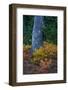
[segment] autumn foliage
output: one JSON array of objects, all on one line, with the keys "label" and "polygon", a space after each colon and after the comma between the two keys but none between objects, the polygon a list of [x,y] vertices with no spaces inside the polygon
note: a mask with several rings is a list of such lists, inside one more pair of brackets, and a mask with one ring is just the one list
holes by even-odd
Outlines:
[{"label": "autumn foliage", "polygon": [[[48,69],[51,68],[52,65],[56,63],[53,62],[56,62],[57,58],[57,46],[51,43],[45,42],[44,42],[42,47],[41,47],[37,49],[31,54],[30,52],[31,48],[31,45],[24,45],[23,51],[24,51],[23,55],[24,54],[23,56],[24,60],[28,61],[35,65],[36,65],[40,66],[36,68],[37,69],[33,68],[35,69],[33,73],[37,71],[37,74],[39,72],[43,73],[41,72],[48,72]],[[40,67],[40,68],[39,69],[39,67]]]},{"label": "autumn foliage", "polygon": [[30,56],[33,63],[34,61],[34,63],[40,61],[41,59],[44,60],[46,58],[56,59],[57,57],[57,46],[51,43],[45,42],[44,42],[42,47],[39,48],[34,51],[32,55],[30,55],[30,51],[31,47],[30,45],[26,45],[26,47],[24,44],[24,59],[30,59]]}]

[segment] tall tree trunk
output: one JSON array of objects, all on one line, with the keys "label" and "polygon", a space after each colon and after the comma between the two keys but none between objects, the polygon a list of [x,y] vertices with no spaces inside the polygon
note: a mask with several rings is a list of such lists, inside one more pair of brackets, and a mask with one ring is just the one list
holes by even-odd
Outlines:
[{"label": "tall tree trunk", "polygon": [[34,18],[34,22],[32,34],[32,51],[33,51],[38,48],[40,48],[40,46],[41,46],[43,42],[43,37],[42,32],[41,28],[42,30],[43,18],[42,16],[35,16]]}]

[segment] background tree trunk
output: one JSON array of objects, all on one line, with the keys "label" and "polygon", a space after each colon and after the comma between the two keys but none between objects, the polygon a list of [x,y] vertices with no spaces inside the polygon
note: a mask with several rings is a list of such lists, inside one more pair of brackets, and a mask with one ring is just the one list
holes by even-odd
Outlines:
[{"label": "background tree trunk", "polygon": [[32,34],[32,51],[33,51],[38,48],[40,48],[41,44],[42,46],[43,40],[43,36],[41,28],[42,30],[43,18],[42,16],[35,16],[34,18],[34,22]]}]

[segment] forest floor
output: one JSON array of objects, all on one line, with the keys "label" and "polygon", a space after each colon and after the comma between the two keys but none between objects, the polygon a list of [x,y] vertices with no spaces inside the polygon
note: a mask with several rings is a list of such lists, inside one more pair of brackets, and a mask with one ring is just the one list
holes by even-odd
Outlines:
[{"label": "forest floor", "polygon": [[57,46],[53,44],[49,43],[44,43],[44,45],[38,49],[31,53],[30,50],[31,52],[31,46],[29,45],[25,45],[23,49],[24,49],[23,54],[23,74],[39,74],[44,73],[42,74],[47,73],[57,73]]},{"label": "forest floor", "polygon": [[23,74],[35,74],[48,73],[57,73],[57,64],[56,60],[52,60],[54,61],[52,63],[49,67],[47,63],[45,65],[45,61],[44,64],[42,64],[41,66],[39,65],[34,64],[29,62],[31,61],[25,60],[23,62]]}]

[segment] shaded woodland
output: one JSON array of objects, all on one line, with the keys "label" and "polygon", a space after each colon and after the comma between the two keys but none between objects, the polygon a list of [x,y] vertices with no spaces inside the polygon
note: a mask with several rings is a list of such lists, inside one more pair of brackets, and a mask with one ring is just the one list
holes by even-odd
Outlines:
[{"label": "shaded woodland", "polygon": [[33,74],[48,73],[57,73],[57,17],[53,16],[38,16],[24,15],[23,18],[23,74]]}]

